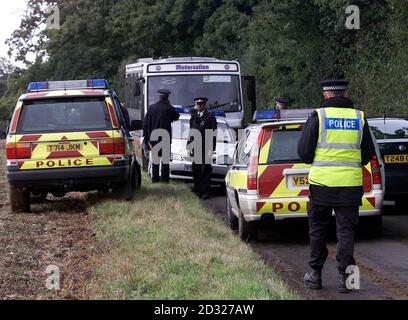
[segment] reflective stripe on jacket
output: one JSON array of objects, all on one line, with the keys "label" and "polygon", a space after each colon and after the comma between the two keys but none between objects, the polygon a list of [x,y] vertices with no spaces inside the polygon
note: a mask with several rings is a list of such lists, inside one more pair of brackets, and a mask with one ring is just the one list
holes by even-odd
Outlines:
[{"label": "reflective stripe on jacket", "polygon": [[319,120],[319,134],[318,143],[315,152],[315,157],[310,171],[309,178],[311,184],[320,185],[331,187],[354,187],[363,185],[361,145],[365,120],[363,111],[347,108],[329,108],[317,109]]}]

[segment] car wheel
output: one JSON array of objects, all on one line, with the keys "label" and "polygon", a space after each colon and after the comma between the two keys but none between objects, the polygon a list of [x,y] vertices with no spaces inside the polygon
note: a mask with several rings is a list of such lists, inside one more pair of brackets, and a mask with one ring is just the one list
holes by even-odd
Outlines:
[{"label": "car wheel", "polygon": [[233,214],[231,204],[228,198],[228,193],[227,191],[226,200],[226,208],[227,218],[227,222],[229,226],[232,230],[238,230],[238,218]]},{"label": "car wheel", "polygon": [[27,189],[22,189],[10,186],[10,197],[11,211],[14,213],[19,213],[30,212],[30,193]]},{"label": "car wheel", "polygon": [[243,213],[241,209],[239,209],[238,230],[240,239],[243,241],[248,242],[252,240],[257,240],[257,223],[255,222],[246,222],[244,218]]},{"label": "car wheel", "polygon": [[48,193],[46,192],[41,192],[37,193],[32,193],[31,196],[31,203],[35,204],[39,204],[44,203],[47,199]]},{"label": "car wheel", "polygon": [[134,199],[134,192],[136,191],[135,186],[135,178],[133,173],[123,184],[119,185],[115,188],[112,191],[113,197],[118,200],[127,201],[133,201]]}]

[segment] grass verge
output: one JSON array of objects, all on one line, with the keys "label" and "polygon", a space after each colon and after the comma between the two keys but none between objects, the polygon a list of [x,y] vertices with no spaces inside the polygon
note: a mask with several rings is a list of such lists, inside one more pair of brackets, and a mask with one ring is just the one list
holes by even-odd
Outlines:
[{"label": "grass verge", "polygon": [[144,177],[143,189],[137,194],[137,199],[134,203],[118,202],[107,199],[100,201],[100,194],[92,210],[97,246],[95,254],[96,272],[90,287],[91,297],[95,299],[217,299],[236,299],[240,300],[253,299],[296,299],[300,297],[285,285],[273,270],[266,266],[252,250],[238,239],[219,218],[207,210],[185,185],[174,183],[167,185],[153,185]]}]

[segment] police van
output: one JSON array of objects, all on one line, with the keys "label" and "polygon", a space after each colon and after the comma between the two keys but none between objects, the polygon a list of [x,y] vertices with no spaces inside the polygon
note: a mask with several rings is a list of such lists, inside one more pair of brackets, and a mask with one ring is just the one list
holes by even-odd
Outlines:
[{"label": "police van", "polygon": [[[246,129],[239,142],[231,165],[226,178],[227,197],[226,202],[226,210],[230,227],[239,230],[239,235],[242,240],[256,239],[258,223],[266,219],[281,220],[307,217],[309,185],[308,177],[310,166],[301,162],[297,153],[297,145],[308,117],[314,111],[307,109],[302,110],[287,110],[279,112],[274,110],[260,110],[256,112],[254,119],[257,123],[250,126]],[[368,165],[363,168],[363,177],[364,191],[363,204],[360,209],[360,216],[369,222],[367,226],[377,235],[382,226],[382,217],[381,212],[384,195],[384,178],[383,166],[378,147],[376,143],[376,155]]]},{"label": "police van", "polygon": [[29,83],[28,93],[21,96],[18,101],[8,130],[6,145],[7,167],[7,176],[10,187],[11,208],[13,212],[29,212],[31,197],[45,198],[49,192],[57,197],[63,197],[67,192],[76,191],[111,190],[120,198],[130,200],[141,184],[140,161],[142,151],[135,150],[129,130],[141,130],[142,124],[138,121],[133,121],[130,125],[126,123],[123,109],[115,92],[109,89],[107,80],[84,80]]}]

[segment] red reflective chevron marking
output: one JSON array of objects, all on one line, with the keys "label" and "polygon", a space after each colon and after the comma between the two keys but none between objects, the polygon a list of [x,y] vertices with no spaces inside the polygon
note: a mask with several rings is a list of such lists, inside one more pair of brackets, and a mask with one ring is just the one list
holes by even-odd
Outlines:
[{"label": "red reflective chevron marking", "polygon": [[265,129],[263,139],[261,148],[263,148],[268,142],[270,140],[272,136],[272,129]]},{"label": "red reflective chevron marking", "polygon": [[299,195],[300,196],[308,196],[309,194],[309,190],[302,190]]},{"label": "red reflective chevron marking", "polygon": [[261,175],[258,180],[259,188],[259,193],[260,197],[265,198],[269,198],[280,184],[284,178],[283,174],[283,170],[293,168],[294,165],[269,165],[266,169]]},{"label": "red reflective chevron marking", "polygon": [[79,152],[75,151],[72,151],[68,152],[60,152],[52,153],[46,158],[48,159],[65,158],[71,158],[78,157],[82,157],[82,154]]},{"label": "red reflective chevron marking", "polygon": [[256,206],[257,204],[257,212],[260,212],[265,205],[267,203],[263,202],[257,202]]},{"label": "red reflective chevron marking", "polygon": [[113,127],[115,128],[119,128],[119,124],[115,114],[114,108],[113,108],[112,104],[108,103],[107,102],[108,106],[108,107],[110,115],[112,122]]},{"label": "red reflective chevron marking", "polygon": [[93,139],[98,138],[108,138],[111,137],[107,134],[109,133],[103,132],[87,132],[86,134],[89,138]]},{"label": "red reflective chevron marking", "polygon": [[372,176],[370,172],[368,171],[366,167],[363,167],[363,182],[364,192],[367,193],[371,191],[372,189]]},{"label": "red reflective chevron marking", "polygon": [[369,197],[371,198],[366,198],[370,203],[373,207],[375,207],[376,201],[375,197]]},{"label": "red reflective chevron marking", "polygon": [[21,112],[21,108],[18,108],[13,115],[11,122],[10,132],[13,133],[15,133],[17,128],[17,123],[19,119]]},{"label": "red reflective chevron marking", "polygon": [[43,136],[41,135],[25,135],[20,138],[19,142],[36,142]]}]

